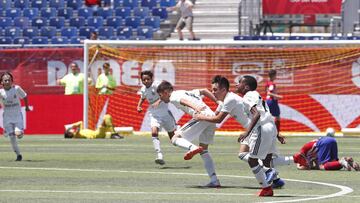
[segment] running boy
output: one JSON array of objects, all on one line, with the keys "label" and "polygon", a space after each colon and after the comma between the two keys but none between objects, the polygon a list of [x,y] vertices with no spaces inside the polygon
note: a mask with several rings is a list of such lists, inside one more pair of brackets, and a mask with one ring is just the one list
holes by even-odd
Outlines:
[{"label": "running boy", "polygon": [[25,109],[26,111],[30,111],[28,103],[27,95],[21,87],[17,85],[13,85],[13,77],[11,73],[6,72],[1,75],[1,84],[3,87],[0,91],[0,98],[2,102],[4,108],[3,119],[3,124],[4,132],[5,136],[9,136],[12,147],[17,156],[16,161],[22,161],[22,156],[20,150],[17,143],[17,138],[20,139],[23,137],[24,124],[23,117],[21,111],[21,106],[20,99],[24,99]]},{"label": "running boy", "polygon": [[[188,150],[184,157],[185,160],[190,160],[195,155],[199,153],[204,162],[204,165],[211,181],[204,187],[220,187],[220,183],[217,177],[213,160],[208,150],[208,145],[213,143],[215,128],[215,124],[205,121],[199,121],[192,119],[177,130],[171,140],[174,145],[184,149]],[[157,91],[159,94],[162,101],[166,103],[170,102],[179,109],[192,116],[197,112],[203,114],[211,116],[215,114],[213,112],[202,100],[201,95],[207,96],[212,100],[216,102],[216,98],[212,95],[210,91],[206,89],[197,89],[190,91],[180,90],[174,91],[172,86],[168,81],[163,81],[158,87]],[[192,143],[195,138],[199,139],[199,146]]]},{"label": "running boy", "polygon": [[150,123],[152,135],[152,140],[156,155],[155,163],[157,164],[164,165],[165,163],[162,152],[161,153],[160,141],[158,137],[159,131],[162,126],[168,133],[170,140],[173,136],[176,128],[176,123],[174,118],[172,114],[169,110],[167,104],[161,101],[157,92],[157,88],[159,84],[159,82],[153,80],[153,73],[150,71],[142,71],[140,77],[141,75],[141,80],[143,84],[139,92],[140,94],[140,98],[137,106],[137,110],[139,113],[142,112],[142,105],[145,100],[147,100],[150,106],[149,106],[148,110],[150,118]]}]

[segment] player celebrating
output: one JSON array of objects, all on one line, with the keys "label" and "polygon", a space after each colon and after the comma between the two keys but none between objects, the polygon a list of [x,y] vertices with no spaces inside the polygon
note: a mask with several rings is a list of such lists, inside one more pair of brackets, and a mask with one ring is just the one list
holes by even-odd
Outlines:
[{"label": "player celebrating", "polygon": [[[204,187],[220,187],[220,183],[215,172],[215,168],[213,160],[208,150],[208,145],[213,143],[215,128],[215,124],[213,123],[191,119],[176,132],[171,141],[176,146],[188,150],[184,157],[185,160],[190,160],[195,155],[199,153],[204,162],[204,165],[211,181]],[[173,104],[179,109],[192,116],[197,112],[210,116],[214,115],[213,111],[202,101],[201,95],[207,96],[212,100],[216,102],[216,98],[206,89],[197,89],[190,91],[180,90],[174,91],[172,86],[168,81],[163,81],[158,87],[157,91],[160,95],[160,99],[166,103],[170,102]],[[199,139],[199,146],[191,143],[195,138]]]},{"label": "player celebrating", "polygon": [[311,170],[309,169],[318,170],[339,170],[343,168],[346,170],[351,171],[352,168],[357,171],[360,171],[360,165],[354,161],[352,157],[344,157],[339,160],[338,157],[338,152],[337,143],[335,138],[326,136],[327,137],[322,137],[318,139],[313,140],[307,143],[303,146],[299,152],[294,155],[294,161],[297,165],[298,169],[303,170]]},{"label": "player celebrating", "polygon": [[17,85],[13,85],[13,77],[11,73],[6,72],[1,75],[1,84],[3,87],[0,91],[0,96],[4,108],[3,119],[3,124],[4,132],[5,136],[9,136],[12,147],[17,156],[16,161],[22,161],[22,156],[20,150],[17,143],[17,138],[20,139],[23,137],[24,124],[23,117],[21,111],[21,106],[20,99],[24,99],[25,109],[26,111],[30,111],[28,104],[27,94],[25,92],[21,87]]},{"label": "player celebrating", "polygon": [[100,127],[99,126],[96,130],[84,129],[83,126],[83,122],[81,121],[71,124],[65,125],[65,129],[64,138],[76,138],[91,139],[106,138],[108,133],[110,136],[110,138],[115,139],[120,139],[124,137],[119,135],[115,132],[114,128],[111,115],[107,114],[103,117],[103,121]]},{"label": "player celebrating", "polygon": [[168,105],[160,100],[157,92],[157,88],[160,82],[153,81],[153,73],[150,71],[142,71],[140,77],[141,75],[141,80],[143,84],[139,92],[140,94],[140,98],[137,106],[137,110],[139,113],[142,112],[142,104],[146,99],[150,105],[148,110],[150,118],[150,123],[152,135],[152,140],[155,151],[157,154],[155,161],[156,164],[164,165],[165,163],[162,152],[161,153],[160,141],[158,135],[160,127],[163,127],[168,133],[170,140],[173,136],[176,128],[176,123],[174,118],[168,108]]}]

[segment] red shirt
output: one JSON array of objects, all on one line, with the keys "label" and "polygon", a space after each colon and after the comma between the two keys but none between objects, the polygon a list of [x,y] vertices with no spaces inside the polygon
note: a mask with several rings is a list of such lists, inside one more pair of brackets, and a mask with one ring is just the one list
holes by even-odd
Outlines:
[{"label": "red shirt", "polygon": [[276,94],[276,86],[274,82],[272,81],[267,81],[265,85],[267,91],[266,100],[272,100],[276,98],[273,98],[273,97],[269,95],[269,93],[273,93]]},{"label": "red shirt", "polygon": [[100,0],[85,0],[85,2],[86,6],[90,6],[99,5],[100,7],[101,3]]}]

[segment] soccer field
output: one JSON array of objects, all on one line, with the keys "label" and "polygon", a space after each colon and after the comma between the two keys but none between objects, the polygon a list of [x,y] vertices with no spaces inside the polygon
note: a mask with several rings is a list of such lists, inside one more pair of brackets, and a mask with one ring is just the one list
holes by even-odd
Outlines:
[{"label": "soccer field", "polygon": [[[216,136],[215,145],[210,147],[221,183],[223,187],[218,189],[202,188],[209,180],[203,167],[201,159],[198,155],[188,162],[183,160],[184,151],[171,145],[166,137],[161,137],[163,153],[167,165],[161,166],[154,164],[155,157],[150,136],[129,136],[121,140],[100,139],[96,140],[66,139],[61,136],[25,136],[20,142],[20,147],[24,158],[22,162],[14,162],[15,155],[11,150],[9,140],[0,138],[0,202],[192,202],[306,202],[360,202],[360,173],[353,171],[298,171],[294,165],[279,167],[280,176],[287,181],[284,188],[274,190],[275,197],[259,197],[255,195],[260,188],[248,166],[237,158],[238,144],[235,137],[221,136]],[[360,138],[338,138],[339,156],[352,156],[356,161],[360,161]],[[287,145],[278,145],[283,155],[289,155],[299,150],[305,142],[310,141],[314,137],[292,137],[287,139]]]}]

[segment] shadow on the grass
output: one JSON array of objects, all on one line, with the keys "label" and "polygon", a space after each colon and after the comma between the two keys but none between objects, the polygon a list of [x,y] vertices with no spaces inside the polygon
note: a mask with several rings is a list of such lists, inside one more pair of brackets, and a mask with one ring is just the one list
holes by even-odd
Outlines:
[{"label": "shadow on the grass", "polygon": [[190,166],[163,166],[165,167],[160,167],[160,169],[189,169],[192,167]]}]

